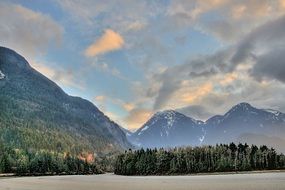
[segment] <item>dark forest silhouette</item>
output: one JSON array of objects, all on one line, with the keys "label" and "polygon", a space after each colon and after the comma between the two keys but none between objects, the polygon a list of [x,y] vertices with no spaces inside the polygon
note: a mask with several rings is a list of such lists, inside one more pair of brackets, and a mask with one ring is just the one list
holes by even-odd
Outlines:
[{"label": "dark forest silhouette", "polygon": [[273,148],[269,148],[265,145],[258,147],[254,145],[238,144],[230,143],[232,144],[222,144],[214,146],[193,147],[176,148],[167,150],[162,148],[160,149],[143,149],[134,151],[130,150],[118,156],[115,165],[115,174],[126,175],[157,175],[180,174],[187,174],[203,172],[220,172],[241,171],[260,170],[281,169],[285,168],[285,156],[282,154],[278,154]]}]

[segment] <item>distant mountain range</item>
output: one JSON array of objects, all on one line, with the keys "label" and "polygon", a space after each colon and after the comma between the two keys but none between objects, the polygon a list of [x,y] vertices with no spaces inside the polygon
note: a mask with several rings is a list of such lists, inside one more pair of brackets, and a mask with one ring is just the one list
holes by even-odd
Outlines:
[{"label": "distant mountain range", "polygon": [[106,116],[95,106],[90,102],[84,99],[67,95],[60,87],[40,73],[33,69],[25,59],[14,51],[0,46],[0,142],[16,148],[22,148],[52,150],[63,152],[79,153],[83,151],[90,151],[98,153],[108,153],[117,151],[132,147],[132,146],[127,140],[125,134],[118,125]]},{"label": "distant mountain range", "polygon": [[143,126],[133,133],[121,127],[107,117],[94,105],[90,102],[79,97],[68,96],[60,87],[40,73],[33,69],[23,57],[12,50],[0,46],[0,143],[16,148],[46,150],[75,153],[88,152],[92,151],[101,154],[106,154],[134,147],[133,145],[146,148],[184,146],[189,145],[193,146],[210,144],[236,142],[246,142],[249,144],[264,144],[275,147],[279,151],[285,152],[285,114],[275,110],[267,109],[258,109],[253,107],[247,103],[241,103],[233,107],[225,115],[216,115],[206,121],[196,120],[192,118],[173,110],[168,110],[156,113]]},{"label": "distant mountain range", "polygon": [[233,106],[226,114],[213,116],[205,122],[188,117],[174,110],[170,110],[159,112],[154,115],[140,128],[129,136],[128,139],[137,146],[146,148],[161,147],[169,147],[189,145],[196,146],[198,145],[235,142],[246,142],[250,144],[264,144],[275,147],[280,151],[285,152],[285,114],[275,110],[267,109],[257,109],[247,103],[240,103],[240,104]]}]

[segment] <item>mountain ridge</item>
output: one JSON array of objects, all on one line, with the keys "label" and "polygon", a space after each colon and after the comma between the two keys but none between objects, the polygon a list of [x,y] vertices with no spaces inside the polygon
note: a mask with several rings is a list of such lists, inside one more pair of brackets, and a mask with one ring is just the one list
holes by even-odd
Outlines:
[{"label": "mountain ridge", "polygon": [[[68,95],[55,83],[31,67],[26,59],[13,50],[4,47],[0,47],[0,70],[3,76],[0,82],[0,131],[0,139],[4,142],[14,147],[44,149],[59,149],[59,151],[69,151],[73,152],[88,151],[94,151],[98,153],[106,153],[132,147],[132,145],[128,142],[124,133],[116,123],[111,120],[92,103],[82,98]],[[37,145],[33,138],[43,139],[41,145]],[[61,139],[53,138],[58,135]],[[22,135],[27,132],[26,136]],[[53,145],[48,145],[49,142]]]},{"label": "mountain ridge", "polygon": [[[205,121],[196,120],[190,117],[183,115],[189,119],[183,121],[186,122],[192,121],[189,123],[181,123],[181,124],[189,127],[177,134],[169,134],[168,142],[164,142],[156,131],[156,135],[148,136],[147,137],[148,131],[155,131],[164,127],[167,126],[167,121],[161,122],[149,126],[149,122],[154,121],[156,116],[166,111],[156,113],[140,128],[128,138],[132,142],[140,147],[148,148],[155,147],[164,147],[183,146],[190,145],[194,146],[206,144],[227,143],[234,141],[243,140],[247,139],[250,144],[251,141],[249,135],[243,136],[243,134],[250,134],[260,141],[260,140],[264,135],[268,139],[274,137],[282,139],[285,132],[285,114],[279,111],[270,109],[258,109],[245,102],[241,102],[230,109],[224,115],[216,115],[211,117]],[[169,143],[174,139],[178,138],[178,137],[186,139],[179,141],[182,143]],[[174,111],[177,115],[182,114],[176,111]],[[158,140],[164,143],[157,143]],[[285,153],[285,148],[281,150]],[[194,143],[192,138],[196,139]],[[149,142],[153,142],[155,144],[150,144]],[[184,137],[186,133],[188,136]],[[155,141],[154,139],[160,139]],[[279,144],[276,143],[272,145]],[[200,129],[200,131],[196,131]],[[157,129],[150,129],[155,128]]]},{"label": "mountain ridge", "polygon": [[[188,117],[183,114],[173,110],[167,110],[165,111],[159,112],[155,114],[140,128],[133,133],[128,139],[134,144],[138,146],[142,146],[141,145],[140,141],[145,141],[147,147],[152,148],[158,146],[156,145],[163,146],[171,146],[173,143],[178,146],[179,145],[188,142],[184,140],[186,138],[185,133],[187,136],[197,140],[203,136],[203,132],[199,133],[200,129],[197,128],[197,124],[201,123],[201,121],[192,119],[193,118]],[[176,136],[173,138],[169,138],[171,133],[177,133],[177,129],[181,132],[180,136]],[[196,131],[197,135],[193,136],[188,136],[189,129]],[[146,133],[154,138],[150,139],[143,139]],[[188,125],[193,126],[192,129],[188,128]],[[154,142],[155,146],[151,146]],[[192,143],[196,142],[193,139]],[[185,126],[184,123],[188,123]],[[152,126],[157,126],[155,128]]]}]

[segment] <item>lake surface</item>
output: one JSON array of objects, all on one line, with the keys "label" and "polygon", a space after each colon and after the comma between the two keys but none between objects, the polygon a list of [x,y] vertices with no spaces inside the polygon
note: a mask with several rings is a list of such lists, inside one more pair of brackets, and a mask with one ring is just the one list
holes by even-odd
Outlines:
[{"label": "lake surface", "polygon": [[58,176],[34,177],[4,178],[0,179],[0,189],[3,190],[86,190],[153,190],[205,190],[285,190],[285,173],[268,173],[246,174],[207,175],[187,176],[150,176],[144,177],[130,176],[132,177],[124,176],[119,176],[112,174],[85,176]]}]

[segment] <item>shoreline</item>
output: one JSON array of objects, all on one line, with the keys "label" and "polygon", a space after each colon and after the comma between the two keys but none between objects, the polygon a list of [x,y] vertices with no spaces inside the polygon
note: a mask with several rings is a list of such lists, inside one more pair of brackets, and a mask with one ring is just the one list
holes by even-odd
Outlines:
[{"label": "shoreline", "polygon": [[182,190],[193,190],[197,189],[202,190],[260,190],[285,190],[285,172],[276,172],[272,171],[270,172],[256,174],[254,173],[250,174],[230,175],[220,175],[176,176],[120,176],[109,173],[102,175],[95,175],[85,176],[81,175],[65,176],[35,177],[22,177],[6,178],[0,179],[0,189],[21,190],[25,189],[34,190],[80,190],[78,189],[87,190],[132,190],[134,189],[139,190],[173,190],[177,189]]},{"label": "shoreline", "polygon": [[180,174],[160,175],[118,175],[113,173],[93,174],[78,174],[70,175],[72,174],[52,175],[17,175],[12,173],[6,174],[0,174],[0,181],[1,179],[14,178],[33,177],[45,177],[64,176],[94,176],[111,175],[125,177],[170,177],[189,176],[202,176],[221,175],[226,175],[245,174],[255,174],[274,173],[285,173],[285,169],[281,169],[283,170],[260,170],[248,171],[244,171],[224,172],[218,172],[200,173],[184,174]]},{"label": "shoreline", "polygon": [[156,177],[163,176],[167,177],[167,176],[171,177],[188,176],[202,176],[219,175],[226,175],[243,174],[255,174],[272,173],[285,173],[285,169],[282,169],[278,170],[262,170],[244,171],[240,171],[222,172],[204,172],[200,173],[182,174],[178,174],[160,175],[120,175],[112,173],[110,174],[118,176],[133,177]]},{"label": "shoreline", "polygon": [[272,173],[285,173],[285,169],[281,169],[283,170],[261,170],[245,171],[239,171],[223,172],[211,172],[207,173],[207,172],[200,173],[184,174],[178,175],[180,174],[166,175],[156,175],[159,176],[197,176],[220,175],[226,175],[243,174],[255,174]]}]

